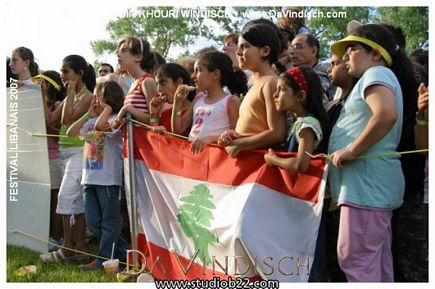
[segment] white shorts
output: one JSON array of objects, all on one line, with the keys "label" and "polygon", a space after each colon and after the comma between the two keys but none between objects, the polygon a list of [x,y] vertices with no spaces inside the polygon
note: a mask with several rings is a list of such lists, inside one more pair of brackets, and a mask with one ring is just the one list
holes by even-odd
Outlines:
[{"label": "white shorts", "polygon": [[77,148],[60,148],[61,158],[64,165],[64,174],[58,196],[58,201],[56,213],[64,215],[75,215],[84,213],[85,211],[83,188],[81,185],[82,171],[83,147]]},{"label": "white shorts", "polygon": [[64,168],[62,162],[60,158],[52,158],[54,159],[49,159],[49,167],[50,177],[51,189],[59,189],[62,181]]}]

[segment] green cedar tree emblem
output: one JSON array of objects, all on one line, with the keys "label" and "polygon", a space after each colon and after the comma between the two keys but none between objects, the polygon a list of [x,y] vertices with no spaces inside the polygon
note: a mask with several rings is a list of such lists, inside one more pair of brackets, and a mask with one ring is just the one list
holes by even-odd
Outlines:
[{"label": "green cedar tree emblem", "polygon": [[210,227],[210,220],[214,219],[213,212],[211,211],[217,207],[209,200],[213,198],[207,186],[201,184],[194,187],[193,191],[191,191],[189,195],[183,197],[179,200],[183,203],[180,207],[180,213],[177,217],[183,231],[186,236],[193,239],[195,248],[198,255],[203,264],[210,265],[211,263],[211,259],[207,249],[210,244],[215,244],[219,243],[218,237],[209,231],[206,227]]}]

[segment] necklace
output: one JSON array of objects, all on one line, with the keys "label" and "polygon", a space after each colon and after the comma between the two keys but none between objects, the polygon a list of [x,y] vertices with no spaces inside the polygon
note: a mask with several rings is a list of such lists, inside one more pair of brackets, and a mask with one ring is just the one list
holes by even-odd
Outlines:
[{"label": "necklace", "polygon": [[80,90],[74,97],[75,100],[82,92],[83,92],[86,87],[86,86],[87,85],[83,84],[81,89]]}]

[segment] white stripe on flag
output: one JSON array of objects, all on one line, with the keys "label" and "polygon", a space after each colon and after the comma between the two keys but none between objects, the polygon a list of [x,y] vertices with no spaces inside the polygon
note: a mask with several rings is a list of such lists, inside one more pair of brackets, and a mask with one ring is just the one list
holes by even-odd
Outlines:
[{"label": "white stripe on flag", "polygon": [[[180,212],[181,199],[189,195],[197,185],[205,185],[212,195],[210,199],[216,208],[209,211],[213,214],[208,231],[218,237],[219,243],[208,246],[208,254],[215,257],[222,265],[227,255],[229,275],[245,272],[248,266],[246,261],[249,256],[250,266],[244,276],[252,276],[260,274],[264,279],[275,279],[287,282],[304,281],[308,279],[306,264],[308,256],[310,265],[313,263],[313,257],[322,208],[325,179],[323,180],[317,204],[290,197],[259,184],[246,184],[238,186],[231,186],[198,181],[156,171],[150,171],[143,162],[135,159],[137,197],[140,225],[139,232],[144,232],[148,240],[155,245],[175,252],[179,255],[191,260],[196,252],[194,241],[186,235],[177,218]],[[194,262],[202,264],[197,257]],[[302,263],[298,271],[297,262]],[[216,270],[222,272],[220,268],[216,266]],[[237,261],[239,268],[234,268]],[[125,166],[127,175],[129,167]]]}]

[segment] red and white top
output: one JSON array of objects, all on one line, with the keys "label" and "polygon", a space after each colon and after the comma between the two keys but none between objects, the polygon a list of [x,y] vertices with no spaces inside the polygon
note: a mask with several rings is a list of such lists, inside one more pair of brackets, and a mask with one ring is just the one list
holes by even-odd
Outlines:
[{"label": "red and white top", "polygon": [[150,74],[146,73],[141,76],[133,87],[128,92],[126,96],[125,95],[124,105],[130,105],[130,104],[137,109],[145,113],[149,113],[149,110],[147,101],[144,93],[142,88],[142,84],[145,79],[149,77],[153,77]]},{"label": "red and white top", "polygon": [[190,139],[203,138],[203,137],[219,135],[231,127],[228,108],[228,104],[229,100],[232,96],[231,94],[228,94],[220,100],[212,104],[206,104],[204,100],[206,99],[207,95],[203,93],[199,98],[194,105],[193,112],[193,124],[189,136]]}]

